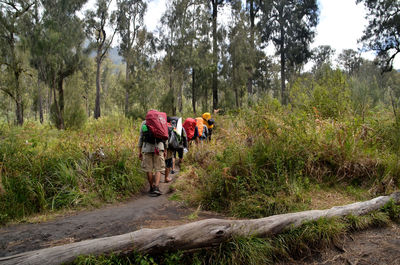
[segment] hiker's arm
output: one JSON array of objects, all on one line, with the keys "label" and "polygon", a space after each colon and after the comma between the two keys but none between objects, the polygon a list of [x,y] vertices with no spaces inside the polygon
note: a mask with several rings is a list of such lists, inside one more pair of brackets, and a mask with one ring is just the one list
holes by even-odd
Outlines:
[{"label": "hiker's arm", "polygon": [[143,137],[142,127],[141,125],[140,131],[138,143],[137,147],[138,149],[139,159],[142,160],[142,153]]},{"label": "hiker's arm", "polygon": [[188,142],[186,132],[184,128],[182,128],[183,143],[183,147],[186,148],[188,148]]},{"label": "hiker's arm", "polygon": [[195,131],[193,139],[195,140],[196,144],[200,143],[199,142],[199,136],[200,138],[198,128],[196,125],[195,130]]}]

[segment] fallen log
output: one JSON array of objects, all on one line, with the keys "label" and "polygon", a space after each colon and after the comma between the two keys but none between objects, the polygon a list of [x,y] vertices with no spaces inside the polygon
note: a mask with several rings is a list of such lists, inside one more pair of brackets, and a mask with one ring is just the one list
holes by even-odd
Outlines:
[{"label": "fallen log", "polygon": [[28,264],[32,265],[59,264],[71,262],[78,256],[83,255],[96,255],[107,253],[134,250],[145,253],[155,253],[170,250],[185,250],[212,246],[217,245],[232,238],[232,236],[248,236],[267,237],[281,232],[290,227],[298,227],[304,222],[318,219],[322,217],[342,217],[350,214],[355,215],[363,215],[369,212],[379,209],[392,199],[398,204],[400,201],[400,192],[396,192],[389,196],[382,196],[368,201],[355,203],[343,206],[339,206],[324,210],[313,210],[301,212],[277,215],[259,219],[245,220],[234,220],[208,219],[182,225],[156,229],[143,229],[121,235],[83,241],[39,250],[22,253],[16,255],[0,258],[0,264]]}]

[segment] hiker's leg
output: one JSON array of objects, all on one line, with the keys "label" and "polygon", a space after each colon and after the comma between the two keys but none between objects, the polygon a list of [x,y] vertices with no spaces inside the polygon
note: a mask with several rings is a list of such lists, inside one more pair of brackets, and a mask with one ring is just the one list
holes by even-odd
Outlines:
[{"label": "hiker's leg", "polygon": [[159,187],[160,180],[161,174],[161,172],[156,172],[154,178],[154,187]]},{"label": "hiker's leg", "polygon": [[178,153],[178,159],[179,157],[178,164],[179,168],[180,168],[182,163],[183,163],[183,159],[184,149],[182,148],[177,151]]},{"label": "hiker's leg", "polygon": [[153,183],[154,179],[153,172],[146,172],[148,180],[150,187],[150,188],[154,186],[154,181]]},{"label": "hiker's leg", "polygon": [[158,187],[160,182],[161,172],[165,171],[166,165],[165,159],[164,156],[164,151],[160,151],[158,155],[156,154],[154,154],[154,169],[156,173],[155,172],[154,181],[154,186],[157,187]]},{"label": "hiker's leg", "polygon": [[165,160],[165,182],[170,182],[172,180],[169,176],[172,166],[172,159],[174,158],[170,158]]},{"label": "hiker's leg", "polygon": [[169,176],[171,168],[170,170],[170,168],[166,168],[165,171],[165,181],[166,183],[171,181],[170,177]]},{"label": "hiker's leg", "polygon": [[151,189],[153,185],[153,179],[154,181],[153,174],[153,153],[143,153],[142,158],[141,166],[144,172],[145,170],[147,177],[150,187]]}]

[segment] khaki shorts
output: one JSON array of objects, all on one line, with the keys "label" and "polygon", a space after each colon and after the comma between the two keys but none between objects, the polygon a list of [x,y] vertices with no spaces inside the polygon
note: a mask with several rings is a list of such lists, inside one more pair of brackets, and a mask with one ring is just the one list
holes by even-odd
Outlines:
[{"label": "khaki shorts", "polygon": [[155,171],[156,172],[161,172],[165,170],[165,161],[163,151],[160,151],[158,156],[154,153],[141,153],[143,154],[143,158],[141,164],[142,170],[144,170],[146,172],[151,172]]}]

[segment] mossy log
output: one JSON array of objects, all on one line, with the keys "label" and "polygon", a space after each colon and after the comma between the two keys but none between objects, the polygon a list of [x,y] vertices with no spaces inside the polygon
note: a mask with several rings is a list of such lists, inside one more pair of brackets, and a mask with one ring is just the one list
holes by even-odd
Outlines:
[{"label": "mossy log", "polygon": [[343,206],[339,206],[324,210],[313,210],[272,216],[260,219],[244,220],[207,219],[187,224],[157,229],[141,229],[127,234],[83,241],[39,250],[22,253],[16,255],[0,258],[0,264],[29,264],[33,265],[58,264],[72,262],[77,256],[84,255],[97,255],[105,253],[118,252],[123,252],[133,250],[144,253],[156,253],[171,250],[186,250],[214,246],[230,239],[234,236],[249,236],[266,237],[277,234],[290,227],[299,227],[303,222],[315,220],[324,217],[340,217],[348,215],[363,215],[375,210],[379,209],[392,199],[398,204],[400,201],[400,192],[396,192],[390,196],[382,196],[368,201],[355,203]]}]

